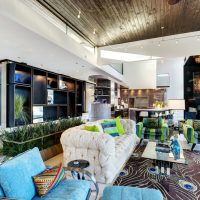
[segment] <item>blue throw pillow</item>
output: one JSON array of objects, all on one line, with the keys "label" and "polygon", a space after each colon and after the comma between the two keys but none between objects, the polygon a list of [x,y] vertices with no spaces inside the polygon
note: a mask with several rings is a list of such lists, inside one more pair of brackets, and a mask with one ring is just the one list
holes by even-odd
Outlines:
[{"label": "blue throw pillow", "polygon": [[116,137],[114,136],[119,136],[118,129],[117,128],[116,121],[106,121],[102,123],[101,123],[104,133],[110,134],[111,136]]},{"label": "blue throw pillow", "polygon": [[38,148],[33,148],[33,149],[21,154],[6,162],[1,165],[0,166],[0,184],[2,187],[6,196],[6,197],[13,198],[17,199],[30,200],[36,195],[36,191],[32,177],[44,171],[46,168],[43,161]]}]

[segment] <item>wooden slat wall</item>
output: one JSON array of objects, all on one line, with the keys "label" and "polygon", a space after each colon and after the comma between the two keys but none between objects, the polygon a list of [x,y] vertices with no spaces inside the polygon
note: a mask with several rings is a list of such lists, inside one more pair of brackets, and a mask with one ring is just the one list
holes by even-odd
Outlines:
[{"label": "wooden slat wall", "polygon": [[[152,38],[183,33],[200,30],[200,0],[182,0],[178,3],[174,5],[169,5],[166,0],[37,0],[52,12],[57,15],[59,15],[62,20],[66,22],[70,22],[72,26],[93,42],[96,46],[100,46],[116,44]],[[79,9],[81,12],[81,17],[79,20],[77,17]],[[165,27],[162,35],[161,26]],[[93,34],[94,28],[97,34]]]}]

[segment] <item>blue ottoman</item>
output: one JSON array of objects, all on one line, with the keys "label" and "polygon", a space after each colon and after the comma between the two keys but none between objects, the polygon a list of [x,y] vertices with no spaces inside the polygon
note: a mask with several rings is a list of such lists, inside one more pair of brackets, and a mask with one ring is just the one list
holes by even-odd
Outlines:
[{"label": "blue ottoman", "polygon": [[125,186],[109,186],[104,189],[103,196],[102,200],[163,200],[163,196],[161,192],[159,190],[146,188],[141,188]]}]

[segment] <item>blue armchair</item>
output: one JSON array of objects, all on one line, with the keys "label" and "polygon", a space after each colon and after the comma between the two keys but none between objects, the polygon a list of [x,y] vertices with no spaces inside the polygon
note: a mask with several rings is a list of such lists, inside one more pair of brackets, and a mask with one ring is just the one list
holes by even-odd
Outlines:
[{"label": "blue armchair", "polygon": [[[34,148],[21,154],[17,156],[12,159],[7,161],[0,165],[0,198],[12,199],[21,200],[42,200],[37,194],[35,186],[32,177],[42,172],[46,169],[38,148]],[[91,183],[95,183],[97,195],[98,193],[98,187],[92,175],[88,172],[84,170],[77,169],[71,168],[69,169],[65,168],[65,170],[70,170],[76,171],[80,173],[84,173],[84,175],[89,176],[91,181],[86,180],[82,180],[66,179],[62,181],[46,195],[42,199],[45,200],[88,200],[90,196],[91,192]]]}]

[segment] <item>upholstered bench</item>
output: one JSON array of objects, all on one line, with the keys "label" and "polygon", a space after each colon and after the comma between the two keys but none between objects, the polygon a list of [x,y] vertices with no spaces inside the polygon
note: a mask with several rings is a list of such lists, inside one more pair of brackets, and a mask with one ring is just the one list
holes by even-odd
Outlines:
[{"label": "upholstered bench", "polygon": [[141,188],[125,186],[109,186],[104,189],[103,196],[102,200],[163,200],[163,196],[161,192],[160,191],[155,189]]}]

